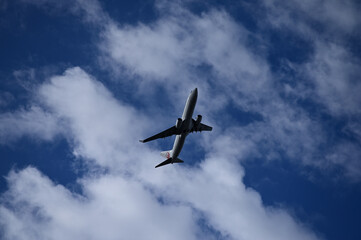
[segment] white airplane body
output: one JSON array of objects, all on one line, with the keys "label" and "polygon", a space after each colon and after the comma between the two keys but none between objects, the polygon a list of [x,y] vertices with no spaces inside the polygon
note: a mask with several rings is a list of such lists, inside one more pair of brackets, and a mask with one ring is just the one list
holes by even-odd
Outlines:
[{"label": "white airplane body", "polygon": [[161,138],[167,137],[172,135],[176,135],[176,137],[172,150],[161,152],[161,155],[167,159],[163,162],[157,165],[156,168],[167,164],[174,163],[179,163],[184,162],[178,158],[184,144],[187,135],[194,131],[211,131],[212,127],[206,125],[201,123],[202,118],[201,114],[197,116],[196,120],[192,119],[192,117],[197,100],[198,92],[196,87],[190,94],[187,100],[183,113],[182,118],[177,119],[176,125],[160,133],[148,138],[144,140],[140,140],[140,142],[146,142]]}]

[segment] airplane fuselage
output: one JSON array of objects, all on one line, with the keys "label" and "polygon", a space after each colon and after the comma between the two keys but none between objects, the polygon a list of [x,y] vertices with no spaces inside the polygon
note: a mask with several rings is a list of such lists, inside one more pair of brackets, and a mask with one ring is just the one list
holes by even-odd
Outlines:
[{"label": "airplane fuselage", "polygon": [[196,103],[197,101],[198,91],[196,87],[190,94],[187,99],[185,107],[183,113],[182,118],[178,118],[175,125],[159,133],[145,139],[139,141],[143,143],[151,141],[156,139],[168,137],[174,135],[176,135],[172,150],[165,151],[161,152],[161,156],[167,159],[156,166],[155,168],[166,165],[172,163],[181,163],[184,161],[178,158],[178,157],[183,147],[186,138],[189,133],[193,132],[212,131],[212,127],[205,124],[201,123],[202,119],[202,115],[197,115],[196,119],[192,118]]},{"label": "airplane fuselage", "polygon": [[172,159],[177,159],[177,158],[181,151],[185,141],[186,137],[192,129],[193,125],[192,117],[197,100],[198,94],[197,88],[195,88],[190,94],[188,98],[183,112],[182,119],[182,132],[180,135],[176,135],[176,139],[175,139],[172,151]]}]

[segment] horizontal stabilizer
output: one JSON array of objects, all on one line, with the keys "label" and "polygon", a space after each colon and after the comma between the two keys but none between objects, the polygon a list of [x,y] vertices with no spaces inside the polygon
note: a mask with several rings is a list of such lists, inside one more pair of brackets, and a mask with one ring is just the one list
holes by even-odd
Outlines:
[{"label": "horizontal stabilizer", "polygon": [[173,158],[173,163],[183,163],[184,161],[178,158],[174,159]]},{"label": "horizontal stabilizer", "polygon": [[172,163],[172,164],[175,163],[181,163],[184,161],[178,158],[174,159],[170,158],[166,160],[156,166],[155,167],[155,168],[166,165]]},{"label": "horizontal stabilizer", "polygon": [[166,160],[156,166],[155,167],[155,168],[166,165],[172,163],[172,158],[170,158]]}]

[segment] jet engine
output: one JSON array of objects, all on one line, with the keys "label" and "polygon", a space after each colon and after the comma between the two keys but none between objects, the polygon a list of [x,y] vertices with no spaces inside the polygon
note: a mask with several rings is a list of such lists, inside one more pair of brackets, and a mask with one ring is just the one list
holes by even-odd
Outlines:
[{"label": "jet engine", "polygon": [[197,127],[200,123],[202,119],[202,116],[200,115],[198,115],[195,121],[195,126]]},{"label": "jet engine", "polygon": [[175,128],[176,127],[178,129],[180,129],[182,125],[182,119],[180,118],[178,118],[176,122]]}]

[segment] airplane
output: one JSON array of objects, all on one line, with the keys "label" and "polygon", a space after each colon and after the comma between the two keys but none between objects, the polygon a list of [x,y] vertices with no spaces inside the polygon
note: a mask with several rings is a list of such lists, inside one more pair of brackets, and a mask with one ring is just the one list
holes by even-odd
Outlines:
[{"label": "airplane", "polygon": [[183,113],[182,118],[178,118],[175,125],[166,130],[148,138],[139,141],[143,143],[151,141],[156,139],[168,137],[174,135],[176,135],[172,150],[166,151],[161,152],[161,156],[165,157],[166,160],[154,167],[155,168],[169,164],[177,163],[181,163],[185,161],[178,158],[184,144],[187,135],[192,132],[212,131],[212,127],[206,125],[201,123],[202,117],[203,116],[199,115],[197,117],[195,121],[192,117],[197,100],[198,94],[197,87],[189,94]]}]

